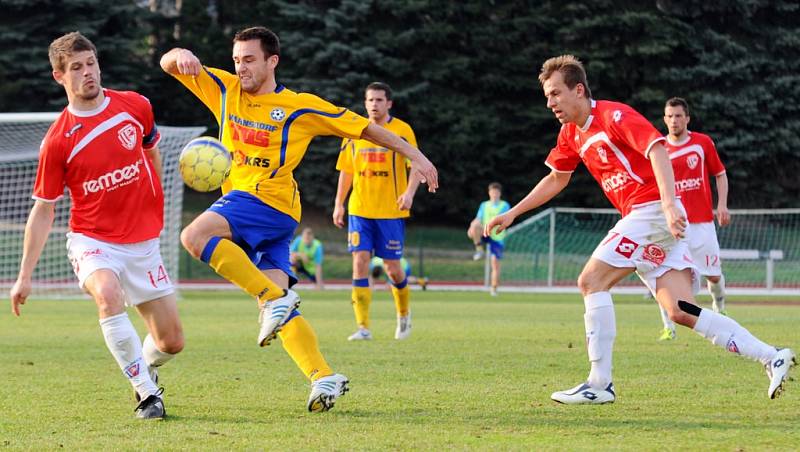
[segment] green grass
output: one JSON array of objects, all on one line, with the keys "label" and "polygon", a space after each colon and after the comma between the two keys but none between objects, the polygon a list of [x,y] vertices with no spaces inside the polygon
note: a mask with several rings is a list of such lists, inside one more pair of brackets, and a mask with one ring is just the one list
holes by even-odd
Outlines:
[{"label": "green grass", "polygon": [[[585,378],[587,369],[581,301],[577,296],[504,294],[493,300],[480,293],[413,292],[414,336],[404,343],[393,340],[394,314],[388,291],[378,291],[373,306],[373,342],[349,343],[345,339],[354,326],[347,292],[305,292],[301,309],[317,330],[322,349],[336,370],[350,376],[352,391],[329,413],[311,415],[304,410],[309,386],[279,345],[261,349],[256,346],[256,311],[253,301],[232,293],[186,293],[179,304],[187,341],[186,350],[161,371],[169,417],[165,422],[134,421],[130,387],[106,350],[91,301],[29,301],[18,320],[4,310],[0,318],[0,449],[258,449],[353,450],[435,449],[564,450],[599,449],[796,450],[800,424],[797,420],[800,386],[795,381],[778,401],[766,399],[767,379],[758,364],[735,357],[682,328],[675,343],[656,343],[660,322],[655,306],[636,297],[617,297],[618,337],[615,350],[615,384],[618,390],[618,403],[604,406],[562,406],[549,401],[551,391],[568,388]],[[729,312],[765,341],[800,346],[800,307],[735,304],[730,302]]]}]

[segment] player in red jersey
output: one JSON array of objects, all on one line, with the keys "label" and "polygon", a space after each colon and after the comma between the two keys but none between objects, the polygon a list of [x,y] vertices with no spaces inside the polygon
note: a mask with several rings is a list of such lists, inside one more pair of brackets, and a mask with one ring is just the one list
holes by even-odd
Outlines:
[{"label": "player in red jersey", "polygon": [[[69,104],[51,127],[42,143],[33,197],[35,201],[26,225],[23,252],[18,278],[10,292],[12,312],[17,316],[31,291],[31,277],[51,229],[55,212],[55,202],[63,196],[66,186],[72,198],[70,231],[67,235],[68,255],[81,288],[93,297],[98,309],[99,321],[107,346],[134,389],[137,400],[136,417],[144,419],[158,419],[166,416],[156,369],[182,350],[184,341],[173,287],[165,270],[159,249],[159,235],[163,225],[163,194],[160,182],[161,162],[157,145],[160,138],[149,101],[137,93],[102,89],[96,49],[92,42],[76,31],[53,40],[48,51],[54,79],[65,88]],[[150,332],[142,343],[125,310],[125,304],[135,306]]]},{"label": "player in red jersey", "polygon": [[[710,137],[697,132],[690,132],[687,127],[690,120],[688,103],[682,98],[674,97],[666,101],[664,116],[664,121],[668,129],[667,141],[665,145],[670,157],[675,177],[675,191],[686,209],[688,222],[687,231],[690,252],[695,265],[707,281],[707,286],[712,298],[712,310],[726,315],[725,306],[724,276],[721,271],[720,250],[714,223],[714,212],[712,208],[712,194],[710,176],[715,178],[717,193],[717,220],[721,228],[730,223],[730,214],[727,207],[728,182],[725,168]],[[660,340],[668,340],[675,338],[675,325],[669,318],[668,314],[662,307],[661,311],[664,327]]]},{"label": "player in red jersey", "polygon": [[663,137],[643,116],[623,103],[592,100],[582,63],[570,54],[546,60],[539,76],[549,108],[562,125],[556,145],[551,151],[545,163],[553,170],[539,182],[525,198],[507,212],[496,217],[485,226],[484,235],[509,227],[517,216],[547,202],[566,187],[575,168],[581,161],[601,186],[612,203],[622,214],[622,218],[597,247],[578,278],[578,285],[583,295],[586,309],[584,319],[591,370],[587,381],[567,390],[553,393],[551,399],[565,404],[599,404],[613,402],[616,396],[611,376],[613,343],[616,335],[615,317],[610,289],[635,270],[673,321],[693,329],[717,345],[765,364],[770,381],[768,395],[771,399],[779,394],[795,356],[789,348],[780,350],[759,340],[733,320],[716,312],[698,307],[694,302],[695,270],[685,240],[686,217],[682,206],[675,196],[673,174]]}]

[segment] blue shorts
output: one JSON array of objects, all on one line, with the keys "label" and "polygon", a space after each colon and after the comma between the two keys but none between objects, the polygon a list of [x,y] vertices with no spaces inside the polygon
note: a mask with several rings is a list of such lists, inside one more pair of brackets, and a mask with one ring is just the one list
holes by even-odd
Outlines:
[{"label": "blue shorts", "polygon": [[502,259],[503,255],[504,246],[503,242],[496,241],[488,237],[482,237],[482,243],[488,244],[489,252],[499,260]]},{"label": "blue shorts", "polygon": [[363,251],[374,252],[375,255],[383,259],[399,259],[403,256],[405,220],[401,218],[395,219],[369,219],[349,214],[348,229],[348,252]]},{"label": "blue shorts", "polygon": [[289,276],[289,287],[293,286],[298,281],[291,269],[289,248],[295,230],[298,224],[292,217],[271,207],[253,195],[246,192],[234,190],[228,193],[214,203],[207,210],[220,214],[227,220],[232,234],[232,241],[242,248],[247,254],[251,261],[261,270],[274,269],[280,269]]}]

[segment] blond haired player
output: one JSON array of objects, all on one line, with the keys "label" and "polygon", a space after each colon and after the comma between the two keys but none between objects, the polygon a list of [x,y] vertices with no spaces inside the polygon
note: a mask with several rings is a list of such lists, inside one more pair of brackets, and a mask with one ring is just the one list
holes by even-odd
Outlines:
[{"label": "blond haired player", "polygon": [[[727,315],[725,308],[725,283],[721,268],[720,249],[714,224],[714,216],[710,178],[714,176],[718,199],[716,217],[721,228],[730,224],[730,214],[727,207],[728,185],[726,170],[710,137],[701,133],[689,131],[687,126],[690,121],[689,106],[684,98],[674,97],[666,101],[663,119],[668,129],[665,146],[669,154],[675,176],[675,191],[686,209],[688,222],[687,229],[687,237],[692,258],[701,275],[706,278],[708,290],[712,298],[712,310]],[[664,326],[660,340],[670,340],[676,338],[675,327],[665,310],[661,308],[662,319]]]},{"label": "blond haired player", "polygon": [[563,55],[546,60],[539,75],[548,107],[562,125],[555,145],[545,161],[552,171],[539,182],[528,195],[508,212],[495,218],[487,224],[484,231],[485,236],[496,227],[500,230],[507,228],[518,215],[544,204],[567,186],[573,172],[582,161],[623,217],[597,247],[578,278],[578,286],[583,296],[586,310],[584,317],[588,353],[591,369],[587,380],[570,389],[554,392],[550,398],[564,404],[600,404],[614,402],[616,394],[612,379],[612,353],[617,328],[610,289],[635,270],[673,321],[692,329],[718,346],[760,362],[765,366],[769,377],[768,398],[774,398],[780,394],[790,367],[794,364],[795,354],[789,349],[778,349],[759,340],[734,320],[694,304],[694,294],[697,276],[684,237],[686,225],[685,212],[675,196],[673,174],[663,137],[644,117],[627,105],[617,102],[593,100],[582,63],[572,55]]},{"label": "blond haired player", "polygon": [[[420,181],[416,174],[408,178],[406,160],[403,155],[366,139],[344,139],[336,166],[340,172],[333,214],[333,223],[340,228],[344,226],[344,202],[352,188],[348,203],[348,247],[353,257],[353,283],[351,300],[358,329],[347,340],[371,340],[372,335],[369,329],[369,310],[372,298],[369,280],[369,267],[372,254],[383,259],[383,266],[391,282],[397,317],[395,340],[407,339],[411,333],[411,317],[409,307],[410,294],[407,275],[401,264],[404,249],[405,219],[409,217],[414,195]],[[386,83],[375,82],[368,85],[365,90],[365,106],[371,123],[390,130],[415,147],[417,143],[413,130],[407,123],[391,115],[392,101],[392,90]]]},{"label": "blond haired player", "polygon": [[347,109],[338,107],[312,94],[293,92],[276,81],[275,71],[280,59],[280,43],[276,34],[263,27],[251,27],[238,32],[234,35],[232,57],[236,74],[220,69],[205,67],[191,51],[177,47],[162,56],[161,66],[195,95],[214,115],[219,125],[221,140],[233,154],[233,163],[229,179],[223,186],[223,196],[182,231],[181,241],[192,256],[205,262],[219,274],[255,298],[260,309],[260,329],[257,342],[262,347],[268,345],[279,333],[285,350],[313,384],[306,408],[313,412],[327,411],[347,389],[348,380],[344,375],[334,373],[321,354],[315,332],[297,309],[301,298],[288,288],[297,281],[290,267],[289,245],[301,216],[299,190],[292,173],[300,163],[314,136],[331,135],[349,138],[367,138],[399,152],[411,159],[413,170],[422,173],[432,191],[438,186],[436,169],[422,153],[395,135]]},{"label": "blond haired player", "polygon": [[[67,243],[68,255],[81,288],[92,296],[97,306],[101,329],[108,348],[134,389],[137,400],[136,417],[144,419],[161,419],[166,413],[157,380],[157,369],[182,350],[184,341],[173,288],[160,255],[158,238],[163,225],[163,193],[160,181],[161,163],[157,145],[160,138],[149,101],[136,92],[102,89],[96,47],[79,32],[71,32],[53,41],[49,49],[53,78],[66,90],[68,105],[48,131],[42,143],[33,197],[35,201],[26,225],[23,254],[18,278],[11,291],[12,310],[17,316],[31,291],[31,278],[52,226],[56,201],[63,197],[65,187],[69,189],[72,203]],[[125,304],[136,307],[149,332],[142,344],[125,310]]]}]

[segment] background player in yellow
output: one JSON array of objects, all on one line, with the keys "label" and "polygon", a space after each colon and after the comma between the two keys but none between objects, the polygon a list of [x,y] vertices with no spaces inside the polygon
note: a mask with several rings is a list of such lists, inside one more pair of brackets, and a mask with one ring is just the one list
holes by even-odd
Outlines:
[{"label": "background player in yellow", "polygon": [[[338,227],[344,227],[344,201],[352,187],[348,205],[348,247],[353,256],[353,277],[352,300],[358,330],[347,339],[352,340],[368,340],[372,338],[369,328],[369,309],[372,297],[369,282],[369,263],[373,252],[378,257],[382,258],[387,275],[391,281],[397,316],[395,339],[405,339],[411,334],[411,318],[409,308],[409,290],[407,276],[400,263],[403,254],[405,218],[409,216],[415,192],[421,180],[414,174],[408,177],[406,157],[365,137],[362,139],[344,139],[336,167],[340,172],[332,222]],[[392,131],[416,148],[416,139],[410,125],[390,115],[389,111],[392,106],[392,90],[386,83],[375,82],[368,85],[365,90],[365,106],[371,123]]]},{"label": "background player in yellow", "polygon": [[284,348],[313,384],[307,407],[311,411],[327,411],[347,389],[348,378],[333,372],[321,354],[314,331],[296,309],[300,302],[298,295],[288,288],[297,281],[289,265],[289,243],[301,216],[298,188],[292,174],[314,136],[329,135],[352,138],[364,137],[396,150],[411,159],[413,169],[426,179],[432,192],[438,185],[436,169],[421,152],[385,129],[371,124],[364,118],[346,109],[337,107],[314,95],[290,91],[276,82],[275,70],[280,58],[280,44],[277,35],[263,27],[252,27],[238,32],[234,35],[232,56],[236,73],[205,67],[190,50],[178,48],[172,49],[161,58],[161,66],[197,96],[216,117],[220,128],[220,139],[234,155],[230,177],[223,187],[223,196],[181,232],[181,241],[192,256],[206,262],[218,273],[257,299],[261,311],[258,344],[265,347],[280,332]]}]

